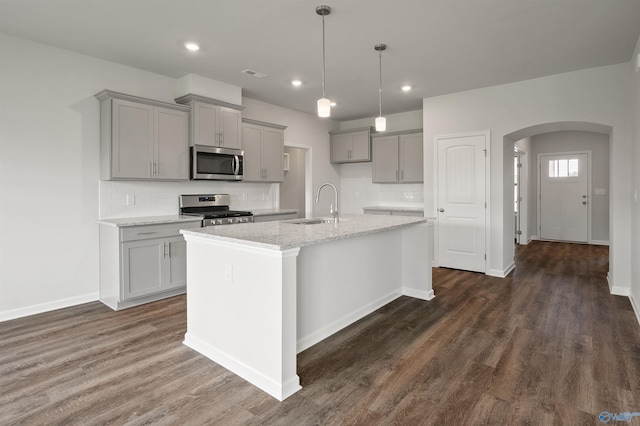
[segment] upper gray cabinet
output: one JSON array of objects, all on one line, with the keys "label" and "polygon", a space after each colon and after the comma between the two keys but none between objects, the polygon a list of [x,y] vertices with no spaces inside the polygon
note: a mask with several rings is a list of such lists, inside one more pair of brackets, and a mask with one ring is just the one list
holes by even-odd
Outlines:
[{"label": "upper gray cabinet", "polygon": [[352,129],[350,130],[329,132],[330,136],[331,163],[339,163],[364,162],[371,161],[371,126],[366,128]]},{"label": "upper gray cabinet", "polygon": [[373,156],[372,165],[372,179],[374,183],[422,183],[424,178],[423,175],[423,135],[421,131],[410,131],[412,132],[393,133],[382,136],[375,136],[372,141]]},{"label": "upper gray cabinet", "polygon": [[201,145],[241,149],[241,129],[242,117],[241,112],[244,107],[192,94],[188,94],[176,99],[177,103],[191,106],[190,121],[189,126],[190,130],[189,135],[190,145]]},{"label": "upper gray cabinet", "polygon": [[280,182],[284,181],[284,130],[286,126],[262,122],[254,120],[244,119],[242,125],[242,148],[244,152],[243,173],[243,181]]},{"label": "upper gray cabinet", "polygon": [[97,94],[96,98],[100,101],[101,167],[101,180],[188,180],[188,111],[188,107],[141,98],[106,90]]}]

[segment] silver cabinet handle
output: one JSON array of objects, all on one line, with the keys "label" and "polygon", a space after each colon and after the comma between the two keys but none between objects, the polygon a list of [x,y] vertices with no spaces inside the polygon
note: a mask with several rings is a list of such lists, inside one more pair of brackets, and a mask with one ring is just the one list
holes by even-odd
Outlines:
[{"label": "silver cabinet handle", "polygon": [[446,211],[442,208],[439,208],[438,211],[442,213],[442,212]]}]

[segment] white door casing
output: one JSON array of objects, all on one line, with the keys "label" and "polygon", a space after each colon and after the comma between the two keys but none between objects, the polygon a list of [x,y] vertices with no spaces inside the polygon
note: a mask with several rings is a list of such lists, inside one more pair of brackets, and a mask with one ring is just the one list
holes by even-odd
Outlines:
[{"label": "white door casing", "polygon": [[437,249],[439,266],[485,273],[486,265],[488,217],[486,172],[487,167],[489,132],[481,132],[468,134],[436,136],[436,183]]},{"label": "white door casing", "polygon": [[590,214],[589,180],[590,172],[588,151],[579,153],[540,154],[538,158],[539,169],[538,188],[539,198],[538,213],[539,233],[540,239],[589,243],[589,220]]}]

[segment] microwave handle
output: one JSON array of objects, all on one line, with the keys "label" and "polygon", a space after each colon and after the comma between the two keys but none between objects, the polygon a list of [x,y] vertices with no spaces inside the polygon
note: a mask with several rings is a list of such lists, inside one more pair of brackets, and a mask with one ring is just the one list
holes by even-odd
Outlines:
[{"label": "microwave handle", "polygon": [[233,166],[234,171],[234,175],[238,175],[239,174],[240,162],[239,157],[238,155],[234,155]]}]

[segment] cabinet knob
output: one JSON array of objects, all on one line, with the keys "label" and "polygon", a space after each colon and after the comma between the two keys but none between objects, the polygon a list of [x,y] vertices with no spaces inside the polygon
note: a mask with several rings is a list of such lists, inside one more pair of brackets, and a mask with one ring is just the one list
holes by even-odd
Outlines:
[{"label": "cabinet knob", "polygon": [[442,213],[445,211],[443,208],[439,208],[438,211]]}]

